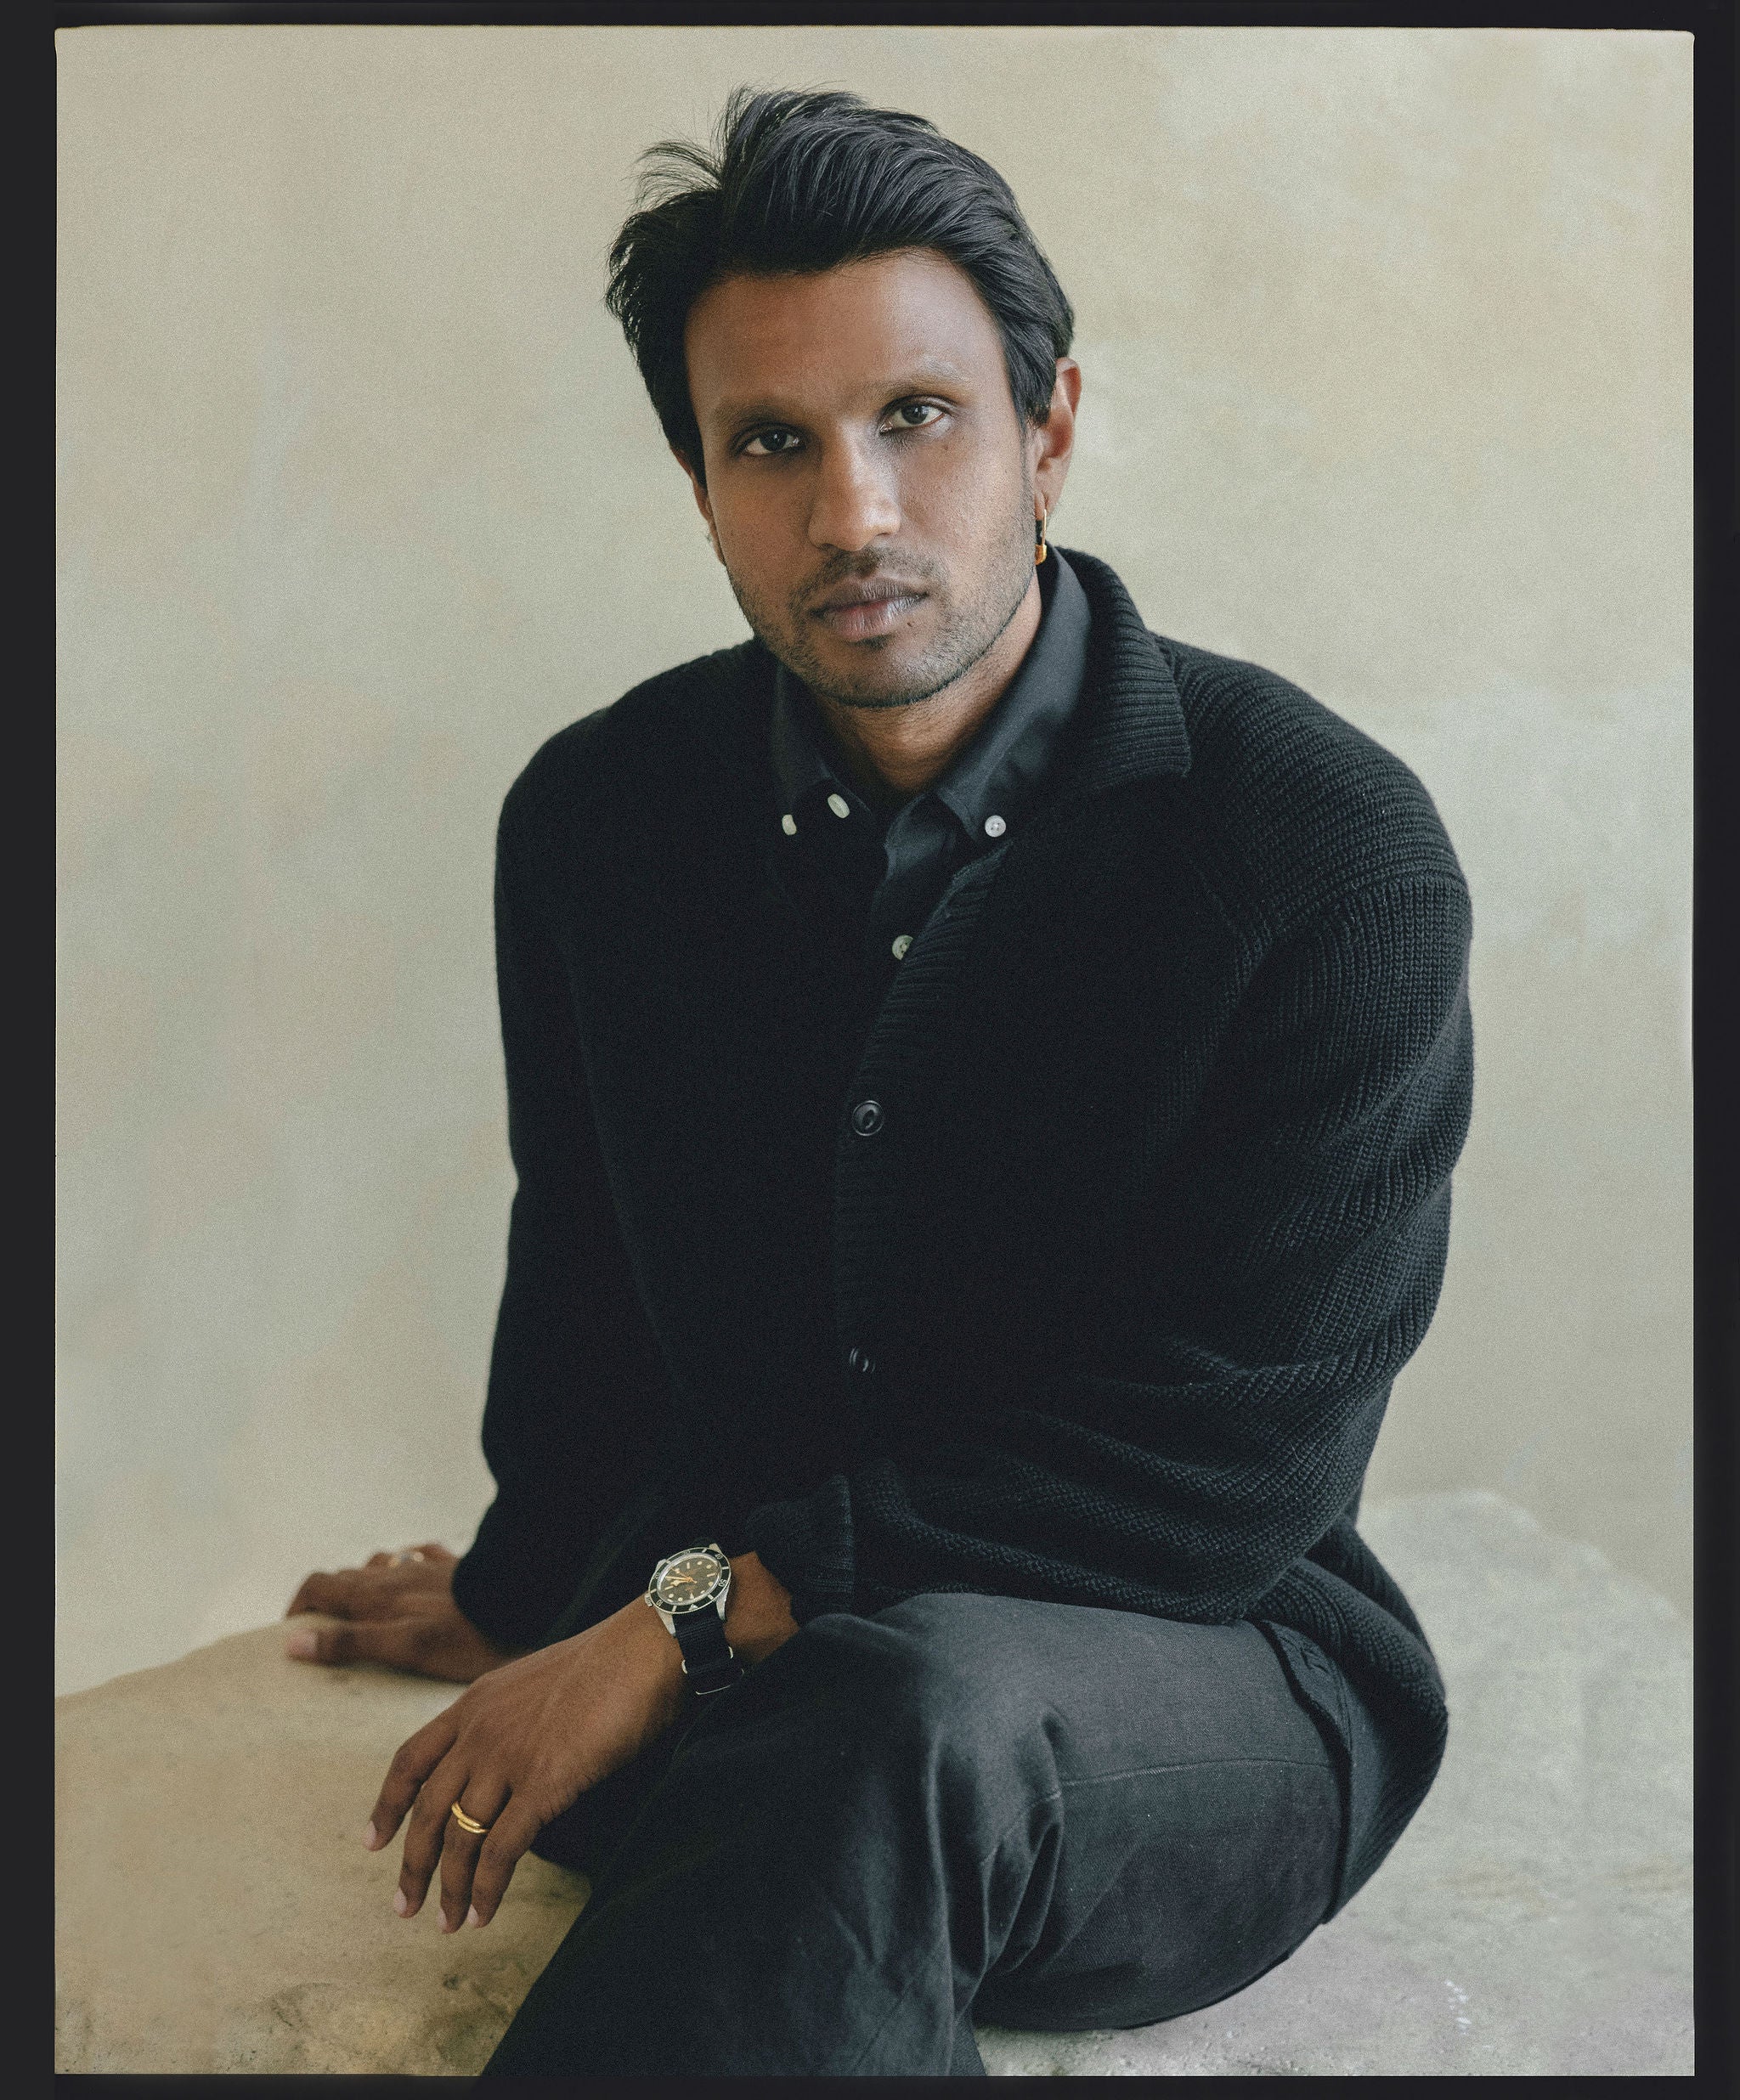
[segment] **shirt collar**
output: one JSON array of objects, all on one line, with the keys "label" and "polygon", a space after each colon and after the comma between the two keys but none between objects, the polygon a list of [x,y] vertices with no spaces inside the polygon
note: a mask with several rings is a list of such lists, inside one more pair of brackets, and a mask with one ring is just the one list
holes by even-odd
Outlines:
[{"label": "shirt collar", "polygon": [[[1054,547],[1039,573],[1042,610],[1039,628],[1010,686],[977,732],[929,789],[951,810],[971,838],[982,838],[986,818],[1016,816],[1031,801],[1080,695],[1088,658],[1090,619],[1088,597],[1072,570]],[[812,699],[782,663],[777,666],[771,725],[772,757],[784,811],[794,822],[800,805],[822,789],[843,798],[854,813],[873,814],[862,795],[830,761],[827,740]]]}]

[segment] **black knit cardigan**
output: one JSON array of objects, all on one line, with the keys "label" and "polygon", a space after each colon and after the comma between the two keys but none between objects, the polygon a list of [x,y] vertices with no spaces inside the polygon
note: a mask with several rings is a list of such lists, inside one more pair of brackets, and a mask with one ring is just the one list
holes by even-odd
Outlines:
[{"label": "black knit cardigan", "polygon": [[1083,696],[1042,807],[958,873],[868,1013],[858,967],[798,893],[768,748],[774,663],[754,641],[664,673],[551,738],[509,791],[498,835],[498,965],[517,1197],[483,1433],[499,1493],[455,1582],[461,1608],[499,1640],[536,1641],[627,1501],[658,1482],[702,1534],[758,1554],[793,1592],[794,1616],[873,1612],[920,1591],[980,1592],[1297,1629],[1336,1657],[1404,1749],[1339,1880],[1345,1902],[1410,1817],[1438,1768],[1447,1722],[1441,1677],[1410,1606],[1355,1530],[1359,1491],[1394,1377],[1427,1329],[1445,1265],[1452,1171],[1470,1118],[1469,896],[1428,794],[1402,762],[1281,677],[1152,634],[1110,567],[1071,550],[1093,621]]}]

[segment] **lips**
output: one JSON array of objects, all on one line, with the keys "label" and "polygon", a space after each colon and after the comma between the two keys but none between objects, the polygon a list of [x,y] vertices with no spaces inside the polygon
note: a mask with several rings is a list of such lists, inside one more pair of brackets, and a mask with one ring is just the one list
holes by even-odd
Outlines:
[{"label": "lips", "polygon": [[856,640],[873,637],[890,631],[921,600],[925,594],[910,586],[888,580],[839,588],[816,608],[816,616],[843,638]]}]

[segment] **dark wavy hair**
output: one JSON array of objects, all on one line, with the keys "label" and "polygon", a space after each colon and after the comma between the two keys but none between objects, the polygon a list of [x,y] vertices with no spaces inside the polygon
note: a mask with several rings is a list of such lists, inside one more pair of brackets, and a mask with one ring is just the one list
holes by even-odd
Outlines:
[{"label": "dark wavy hair", "polygon": [[1003,177],[982,158],[946,138],[924,117],[871,107],[847,91],[771,91],[740,88],[731,94],[716,125],[713,150],[686,141],[664,141],[643,154],[635,206],[611,247],[606,304],[622,326],[669,442],[702,477],[703,453],[688,389],[683,337],[690,308],[703,291],[727,275],[810,273],[905,248],[930,248],[947,257],[971,278],[999,328],[1013,400],[1030,425],[1048,420],[1058,358],[1069,352],[1075,320],[1071,305]]}]

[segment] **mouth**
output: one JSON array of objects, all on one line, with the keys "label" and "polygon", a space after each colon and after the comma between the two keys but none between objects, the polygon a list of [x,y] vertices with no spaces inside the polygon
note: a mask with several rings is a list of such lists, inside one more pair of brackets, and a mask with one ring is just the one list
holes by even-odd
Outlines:
[{"label": "mouth", "polygon": [[926,594],[905,584],[887,580],[839,585],[816,609],[816,616],[841,637],[850,640],[872,638],[889,632],[921,601]]}]

